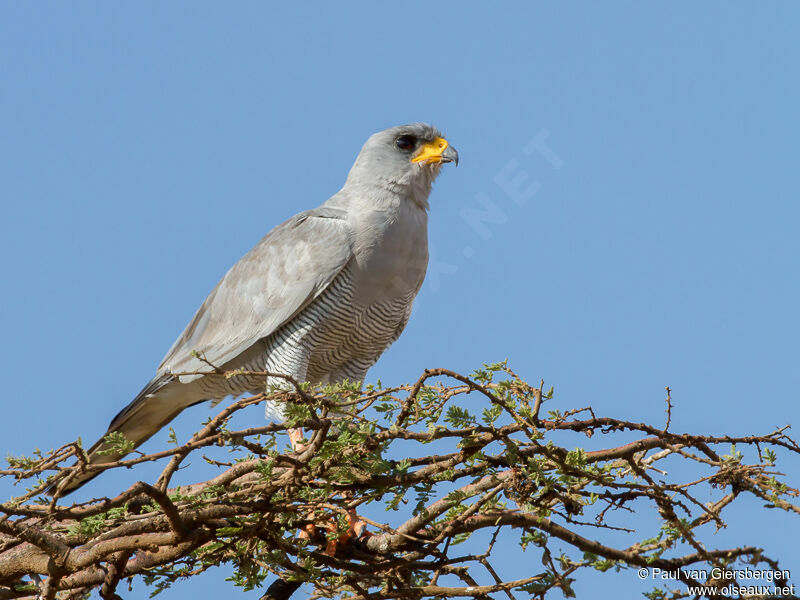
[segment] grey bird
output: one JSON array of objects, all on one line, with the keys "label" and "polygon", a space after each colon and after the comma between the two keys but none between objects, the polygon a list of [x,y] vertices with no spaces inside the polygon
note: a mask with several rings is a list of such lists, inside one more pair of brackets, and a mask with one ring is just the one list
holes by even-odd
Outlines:
[{"label": "grey bird", "polygon": [[[458,163],[458,153],[435,127],[419,123],[390,128],[372,135],[363,146],[341,190],[317,208],[300,213],[274,228],[224,275],[165,356],[154,377],[111,422],[107,434],[117,432],[138,447],[186,408],[196,403],[265,390],[265,378],[207,376],[217,368],[225,370],[265,371],[290,375],[293,379],[322,385],[346,380],[363,381],[368,370],[399,336],[409,320],[414,299],[424,279],[428,261],[427,222],[431,187],[444,162]],[[118,461],[122,454],[108,451],[108,443],[101,439],[88,450],[90,464]],[[78,474],[59,485],[59,495],[72,492],[96,474]],[[282,419],[282,407],[268,403],[266,417]],[[274,377],[266,386],[286,384]]]}]

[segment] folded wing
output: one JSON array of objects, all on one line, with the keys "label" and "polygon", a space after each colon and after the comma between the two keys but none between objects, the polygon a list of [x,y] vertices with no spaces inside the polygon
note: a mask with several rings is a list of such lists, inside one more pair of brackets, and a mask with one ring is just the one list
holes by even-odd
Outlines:
[{"label": "folded wing", "polygon": [[192,373],[180,377],[181,382],[187,383],[212,370],[208,363],[220,367],[272,333],[303,309],[326,288],[352,257],[352,239],[344,211],[323,206],[300,214],[273,229],[224,276],[199,309],[192,320],[167,353],[158,369],[158,375]]}]

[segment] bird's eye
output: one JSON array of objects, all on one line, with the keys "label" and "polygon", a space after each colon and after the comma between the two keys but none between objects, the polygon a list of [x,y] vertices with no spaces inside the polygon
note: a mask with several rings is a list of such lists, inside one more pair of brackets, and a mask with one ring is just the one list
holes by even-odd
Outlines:
[{"label": "bird's eye", "polygon": [[398,148],[405,151],[410,150],[414,148],[416,144],[416,140],[414,136],[410,135],[402,135],[396,139],[395,143]]}]

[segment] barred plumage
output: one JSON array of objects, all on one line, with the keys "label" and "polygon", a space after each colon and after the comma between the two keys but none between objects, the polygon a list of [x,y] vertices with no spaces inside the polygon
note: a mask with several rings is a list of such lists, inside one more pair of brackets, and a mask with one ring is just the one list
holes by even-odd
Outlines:
[{"label": "barred plumage", "polygon": [[[262,341],[264,349],[252,359],[238,367],[246,371],[265,371],[275,373],[290,374],[298,380],[322,385],[345,380],[362,382],[368,370],[403,331],[410,317],[415,290],[389,300],[367,305],[360,303],[353,285],[352,268],[349,264],[322,294],[294,318]],[[206,377],[201,380],[201,385],[209,400],[220,400],[227,396],[261,392],[270,386],[285,388],[285,380],[275,377],[267,378],[238,376],[227,379],[222,377]],[[281,407],[269,402],[265,410],[267,418],[282,418]]]}]

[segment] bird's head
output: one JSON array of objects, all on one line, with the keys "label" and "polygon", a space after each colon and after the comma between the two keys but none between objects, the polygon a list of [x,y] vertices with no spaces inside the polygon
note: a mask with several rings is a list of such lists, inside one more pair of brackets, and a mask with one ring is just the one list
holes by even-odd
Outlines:
[{"label": "bird's head", "polygon": [[422,123],[415,123],[390,128],[373,134],[365,143],[348,176],[348,185],[378,187],[398,192],[408,191],[417,199],[426,205],[432,183],[438,174],[443,164],[451,162],[458,164],[458,153],[435,127]]}]

